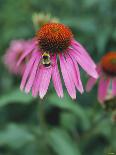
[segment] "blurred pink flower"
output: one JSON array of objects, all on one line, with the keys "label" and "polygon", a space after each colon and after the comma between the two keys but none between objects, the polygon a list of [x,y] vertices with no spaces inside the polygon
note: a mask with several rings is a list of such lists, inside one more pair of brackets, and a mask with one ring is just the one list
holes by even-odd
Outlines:
[{"label": "blurred pink flower", "polygon": [[[97,66],[97,71],[100,77],[99,83],[98,86],[98,99],[100,103],[103,103],[105,100],[107,96],[108,91],[110,88],[110,83],[112,84],[111,89],[113,97],[114,96],[116,96],[116,52],[110,52],[108,53],[102,58],[100,62]],[[97,81],[98,80],[92,77],[91,76],[87,83],[86,87],[86,91],[89,92],[93,87]]]},{"label": "blurred pink flower", "polygon": [[43,26],[42,26],[36,34],[36,36],[32,43],[30,45],[28,49],[22,55],[19,60],[17,64],[20,66],[20,65],[25,58],[30,54],[31,54],[31,58],[27,64],[25,71],[22,78],[21,87],[20,85],[21,90],[25,89],[25,92],[28,93],[32,90],[32,95],[36,97],[39,93],[40,98],[43,98],[47,91],[50,81],[51,77],[53,82],[56,91],[59,97],[63,97],[63,90],[61,81],[57,62],[59,57],[61,71],[65,85],[70,96],[74,99],[76,98],[76,88],[78,89],[81,94],[83,92],[83,88],[80,76],[80,73],[78,64],[91,76],[95,78],[99,77],[96,71],[96,66],[86,51],[82,46],[81,44],[74,40],[71,30],[66,26],[62,24],[50,23]]},{"label": "blurred pink flower", "polygon": [[25,59],[21,62],[20,66],[17,66],[17,62],[20,58],[26,49],[28,48],[28,43],[29,45],[31,41],[19,40],[15,40],[11,42],[10,46],[7,50],[5,55],[4,56],[3,61],[4,59],[4,63],[11,73],[16,74],[21,74],[19,75],[23,74],[25,67],[26,63],[26,59]]}]

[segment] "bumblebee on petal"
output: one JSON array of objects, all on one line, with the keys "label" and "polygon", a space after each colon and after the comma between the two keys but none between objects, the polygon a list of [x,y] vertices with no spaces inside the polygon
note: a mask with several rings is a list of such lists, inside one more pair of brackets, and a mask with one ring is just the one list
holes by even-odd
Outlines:
[{"label": "bumblebee on petal", "polygon": [[48,52],[44,52],[42,55],[42,64],[46,67],[50,67],[51,64],[50,55]]}]

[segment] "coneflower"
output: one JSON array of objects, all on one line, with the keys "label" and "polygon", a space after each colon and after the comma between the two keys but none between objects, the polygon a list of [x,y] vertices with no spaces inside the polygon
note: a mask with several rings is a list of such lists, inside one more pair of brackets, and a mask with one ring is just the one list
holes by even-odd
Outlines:
[{"label": "coneflower", "polygon": [[22,78],[21,86],[20,87],[22,91],[24,89],[26,93],[30,92],[32,89],[32,95],[36,97],[39,93],[40,98],[43,98],[47,91],[50,81],[51,77],[56,91],[59,97],[63,97],[63,90],[59,72],[58,65],[58,59],[59,59],[61,71],[65,85],[70,96],[74,99],[76,98],[76,87],[81,93],[83,92],[83,88],[81,80],[79,68],[78,64],[91,76],[95,78],[99,77],[96,70],[96,66],[86,51],[80,43],[75,40],[71,31],[68,27],[62,24],[56,23],[49,23],[44,25],[37,31],[36,36],[33,41],[30,45],[30,48],[24,52],[17,64],[20,66],[21,62],[29,55],[31,54],[30,60],[27,64],[25,71]]},{"label": "coneflower", "polygon": [[[114,96],[116,96],[116,52],[110,52],[108,53],[102,57],[100,62],[97,67],[97,70],[100,77],[98,88],[98,99],[102,104],[105,99],[108,91],[108,90],[110,86],[110,82],[112,84],[111,89],[113,97]],[[96,79],[91,77],[88,81],[86,88],[87,91],[90,91],[96,82],[97,81]]]},{"label": "coneflower", "polygon": [[11,73],[16,74],[22,75],[25,69],[27,57],[24,59],[23,60],[19,66],[17,66],[17,62],[20,58],[26,49],[28,49],[28,44],[30,45],[31,40],[25,41],[27,40],[13,40],[10,44],[10,45],[5,54],[3,58],[4,63],[8,69]]}]

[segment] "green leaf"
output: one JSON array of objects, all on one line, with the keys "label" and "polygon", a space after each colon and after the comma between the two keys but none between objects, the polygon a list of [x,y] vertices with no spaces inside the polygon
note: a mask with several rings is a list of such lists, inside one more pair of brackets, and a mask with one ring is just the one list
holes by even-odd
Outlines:
[{"label": "green leaf", "polygon": [[114,31],[112,35],[115,40],[116,40],[116,29],[114,29]]},{"label": "green leaf", "polygon": [[108,27],[106,28],[101,28],[103,29],[99,31],[101,32],[97,32],[96,36],[96,40],[97,48],[100,53],[103,53],[104,49],[105,51],[106,44],[108,40],[109,36],[110,38],[111,30],[111,26],[110,28]]},{"label": "green leaf", "polygon": [[95,5],[100,1],[98,0],[85,0],[84,2],[84,6],[88,8],[89,8]]},{"label": "green leaf", "polygon": [[13,148],[17,148],[21,147],[26,144],[35,140],[35,137],[24,127],[20,125],[10,124],[6,127],[7,128],[1,130],[0,133],[0,145],[7,145]]},{"label": "green leaf", "polygon": [[10,93],[7,94],[0,97],[1,98],[0,101],[0,107],[4,106],[10,103],[16,102],[27,103],[27,104],[34,98],[32,96],[28,95],[23,92],[22,92],[18,89],[16,89]]},{"label": "green leaf", "polygon": [[90,124],[87,112],[78,104],[80,103],[76,103],[76,100],[74,103],[74,100],[70,99],[69,96],[68,97],[65,93],[64,96],[65,97],[61,99],[56,96],[56,94],[51,94],[53,95],[49,96],[48,100],[51,105],[59,107],[59,108],[68,110],[75,114],[78,118],[79,117],[82,122],[83,127],[85,128],[89,128]]},{"label": "green leaf", "polygon": [[55,152],[59,155],[81,155],[81,154],[78,148],[78,145],[76,145],[69,135],[64,130],[58,129],[53,129],[49,134],[48,138],[49,142],[49,143]]},{"label": "green leaf", "polygon": [[[74,114],[67,112],[62,112],[61,115],[61,121],[60,121],[62,126],[67,129],[71,130],[72,132],[74,130],[76,125],[77,125],[77,119]],[[71,125],[70,123],[71,121]]]},{"label": "green leaf", "polygon": [[69,20],[70,19],[65,19],[61,20],[64,21],[62,22],[68,25],[77,29],[78,30],[80,30],[84,32],[85,33],[90,33],[88,34],[96,32],[97,26],[96,27],[96,23],[94,19],[94,18],[84,16],[80,18],[78,16],[78,20],[75,18],[74,17]]}]

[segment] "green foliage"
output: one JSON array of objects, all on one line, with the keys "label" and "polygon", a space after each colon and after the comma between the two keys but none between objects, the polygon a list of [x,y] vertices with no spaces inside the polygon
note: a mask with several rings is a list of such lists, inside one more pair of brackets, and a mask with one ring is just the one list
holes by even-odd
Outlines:
[{"label": "green foliage", "polygon": [[50,132],[49,137],[49,142],[58,155],[65,155],[63,154],[72,155],[80,155],[80,151],[78,150],[78,146],[76,146],[76,145],[68,134],[69,133],[67,133],[64,131],[60,129],[54,129]]},{"label": "green foliage", "polygon": [[75,115],[76,115],[76,119],[79,119],[79,122],[80,120],[83,126],[83,128],[88,128],[90,124],[89,120],[87,116],[87,112],[84,110],[83,109],[79,104],[75,104],[77,103],[75,102],[69,98],[70,97],[65,94],[63,99],[62,100],[57,97],[56,98],[56,94],[51,94],[53,95],[49,96],[48,101],[51,103],[48,103],[63,109],[66,110],[70,111],[71,112]]},{"label": "green foliage", "polygon": [[22,126],[21,125],[9,124],[4,128],[6,129],[2,129],[0,133],[0,145],[6,145],[12,148],[16,148],[15,149],[22,147],[27,144],[34,141],[35,138],[33,134],[28,132],[28,130]]},{"label": "green foliage", "polygon": [[32,97],[32,96],[25,94],[19,90],[19,87],[18,89],[14,89],[13,92],[11,92],[2,96],[1,97],[0,103],[0,107],[4,106],[10,103],[13,103],[17,102],[25,104],[27,103],[28,105],[30,101],[31,102],[33,98]]}]

